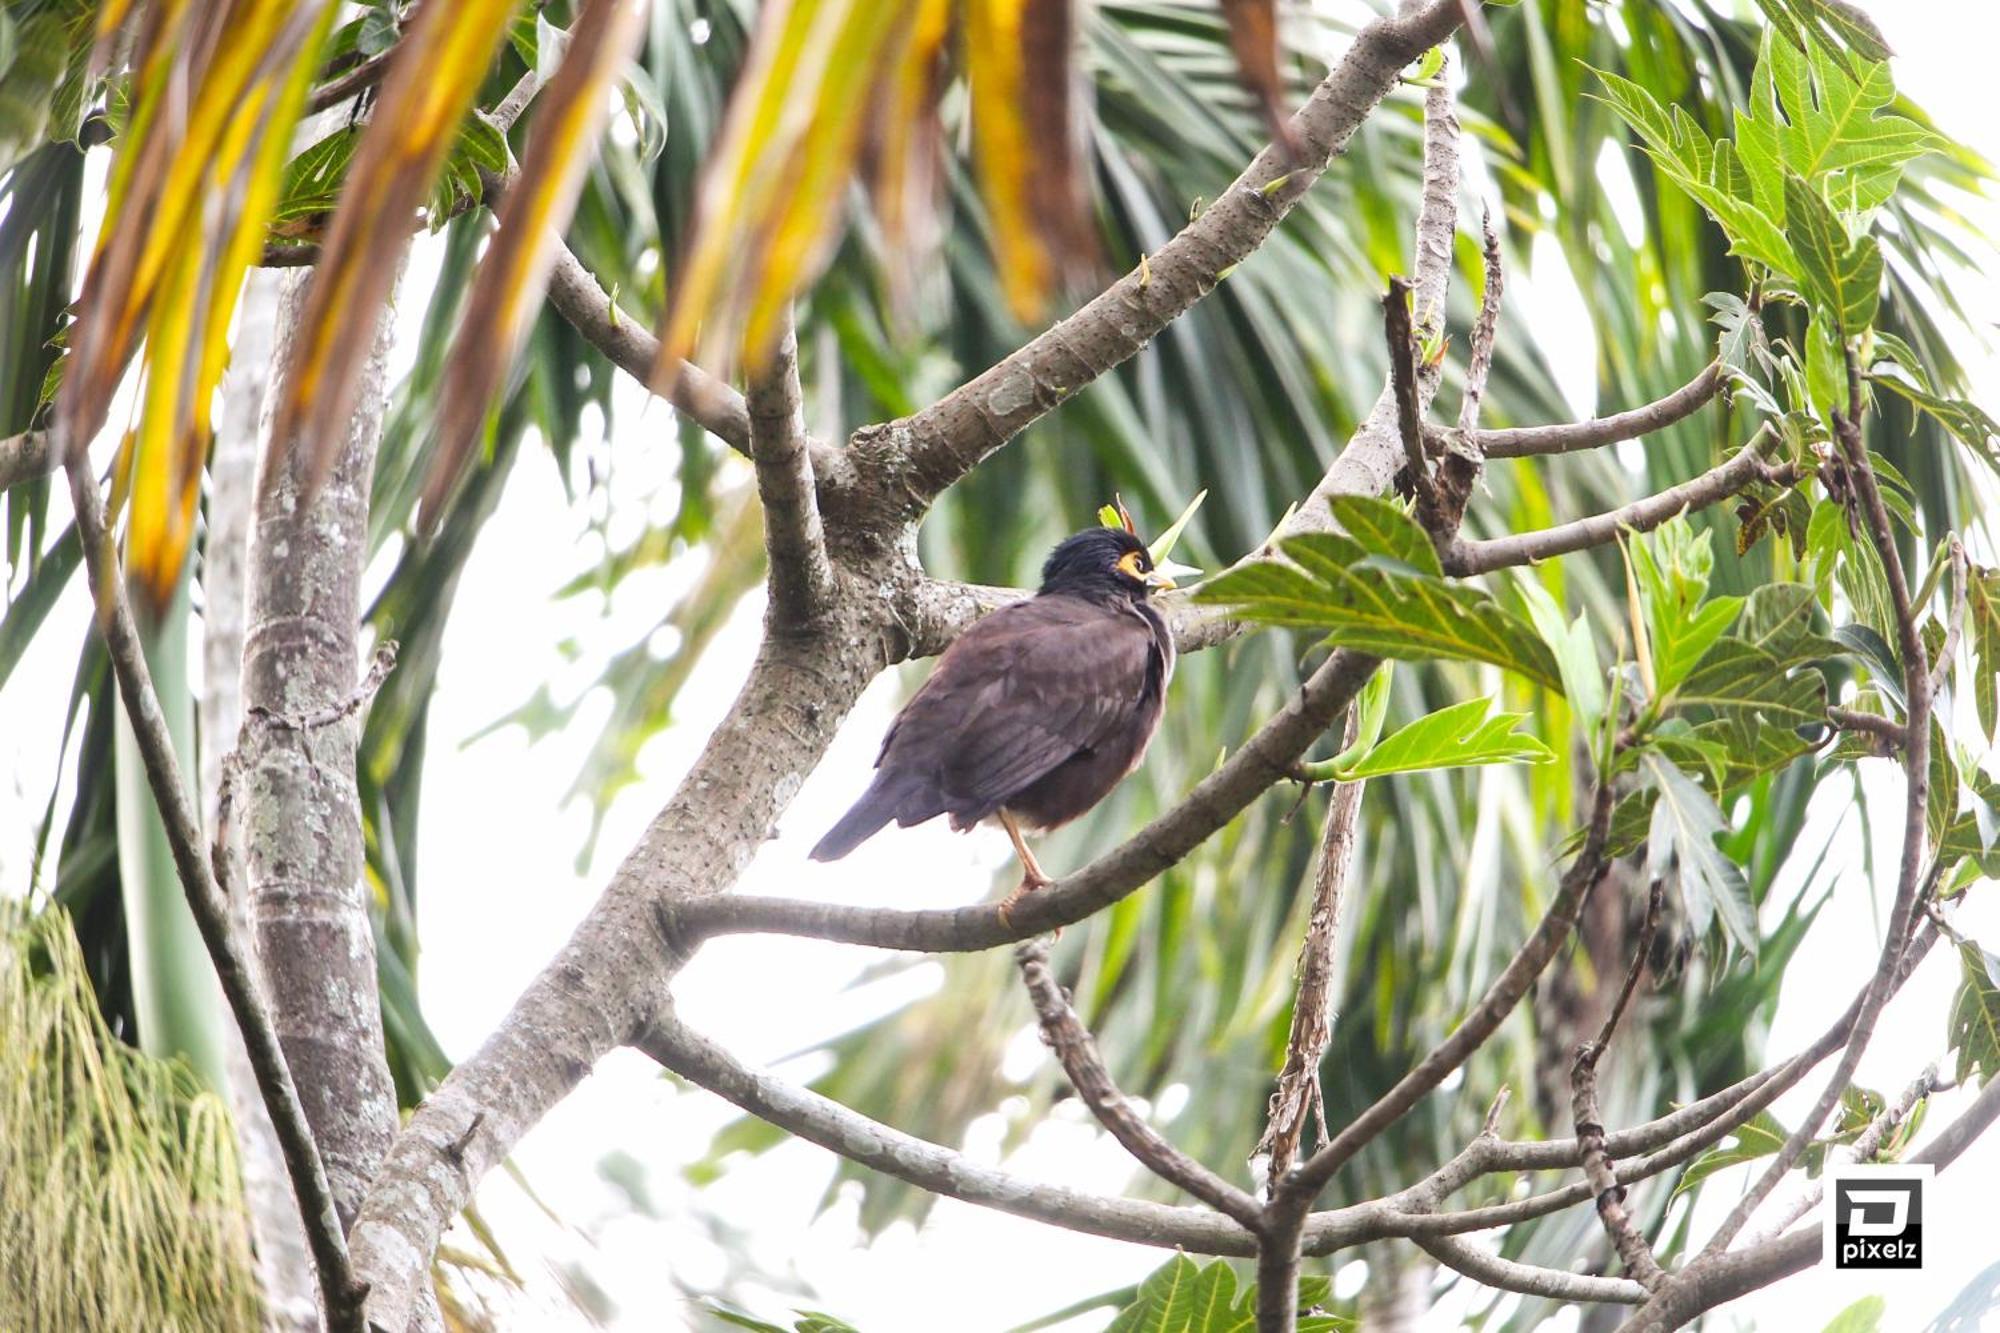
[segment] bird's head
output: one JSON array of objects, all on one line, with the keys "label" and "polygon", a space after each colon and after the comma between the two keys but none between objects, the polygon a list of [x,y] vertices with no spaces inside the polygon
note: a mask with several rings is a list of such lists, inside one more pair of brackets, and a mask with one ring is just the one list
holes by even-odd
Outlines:
[{"label": "bird's head", "polygon": [[1093,527],[1066,539],[1055,548],[1043,566],[1040,593],[1069,593],[1094,597],[1121,596],[1142,600],[1156,589],[1172,589],[1176,584],[1165,571],[1156,568],[1143,541],[1133,533],[1119,528]]}]

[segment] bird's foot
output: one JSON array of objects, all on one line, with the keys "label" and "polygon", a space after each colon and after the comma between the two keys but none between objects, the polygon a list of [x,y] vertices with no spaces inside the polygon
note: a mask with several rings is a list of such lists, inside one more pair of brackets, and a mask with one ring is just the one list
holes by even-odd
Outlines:
[{"label": "bird's foot", "polygon": [[[1030,893],[1047,888],[1054,882],[1047,876],[1034,871],[1026,871],[1021,882],[998,906],[998,913],[1003,925],[1009,930],[1013,929],[1012,912]],[[1059,938],[1060,932],[1059,927],[1055,933]]]}]

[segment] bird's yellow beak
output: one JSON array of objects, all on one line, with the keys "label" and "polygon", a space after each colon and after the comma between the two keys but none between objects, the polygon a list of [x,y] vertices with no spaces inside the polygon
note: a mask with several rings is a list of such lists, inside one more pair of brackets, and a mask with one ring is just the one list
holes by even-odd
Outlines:
[{"label": "bird's yellow beak", "polygon": [[1147,574],[1145,582],[1148,587],[1158,590],[1174,590],[1177,586],[1176,581],[1164,572],[1156,569]]},{"label": "bird's yellow beak", "polygon": [[1147,586],[1160,590],[1172,590],[1178,586],[1177,579],[1199,574],[1201,572],[1198,568],[1171,561],[1162,561],[1148,573],[1146,580]]}]

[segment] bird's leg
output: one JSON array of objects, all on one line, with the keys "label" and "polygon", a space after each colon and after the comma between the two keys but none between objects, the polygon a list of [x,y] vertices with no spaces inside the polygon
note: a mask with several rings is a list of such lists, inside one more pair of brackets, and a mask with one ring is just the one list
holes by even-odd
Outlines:
[{"label": "bird's leg", "polygon": [[1016,822],[1008,812],[1001,810],[997,816],[1006,831],[1023,866],[1024,873],[1021,883],[999,906],[1000,918],[1011,927],[1010,916],[1012,908],[1028,893],[1046,887],[1053,882],[1042,870]]}]

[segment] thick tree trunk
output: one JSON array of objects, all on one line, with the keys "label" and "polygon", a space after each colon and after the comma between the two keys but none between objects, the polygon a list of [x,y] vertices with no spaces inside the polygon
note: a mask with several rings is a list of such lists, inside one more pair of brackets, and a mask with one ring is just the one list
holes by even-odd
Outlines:
[{"label": "thick tree trunk", "polygon": [[[253,509],[262,412],[271,376],[281,278],[275,271],[252,270],[243,295],[210,468],[203,566],[203,687],[198,703],[202,806],[209,829],[215,829],[223,760],[236,743],[242,718],[241,682],[249,534]],[[229,1093],[266,1326],[273,1333],[308,1333],[321,1327],[316,1285],[296,1202],[273,1129],[237,1028],[229,1027],[225,1055]],[[254,957],[247,898],[240,873],[227,879],[236,934]]]},{"label": "thick tree trunk", "polygon": [[[398,1125],[394,1088],[385,1058],[354,765],[359,721],[352,716],[318,731],[252,725],[245,734],[242,797],[242,833],[254,939],[281,1040],[321,1152],[343,1225],[351,1227],[361,1196]],[[296,471],[288,460],[261,478],[251,542],[242,684],[244,708],[293,717],[344,701],[357,686],[359,590],[366,555],[369,489],[386,401],[392,313],[385,307],[339,461],[309,510],[299,513]],[[287,275],[279,307],[276,361],[281,378],[304,304],[308,274]]]}]

